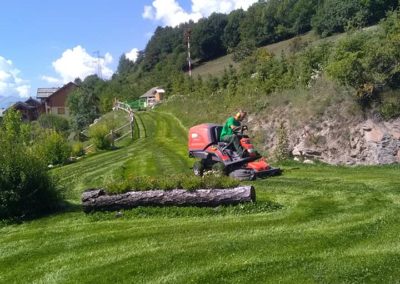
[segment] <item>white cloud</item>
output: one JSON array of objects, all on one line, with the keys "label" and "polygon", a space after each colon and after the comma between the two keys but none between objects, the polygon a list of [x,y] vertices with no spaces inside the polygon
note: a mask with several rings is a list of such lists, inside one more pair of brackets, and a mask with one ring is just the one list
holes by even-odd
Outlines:
[{"label": "white cloud", "polygon": [[151,6],[145,6],[144,9],[143,15],[142,13],[143,18],[148,19],[153,19],[155,17],[153,9]]},{"label": "white cloud", "polygon": [[53,77],[44,75],[41,78],[42,80],[52,84],[62,84],[61,80],[58,78]]},{"label": "white cloud", "polygon": [[0,56],[0,96],[4,98],[12,97],[16,100],[19,98],[27,98],[29,95],[31,86],[28,81],[21,78],[21,72],[14,66],[12,61]]},{"label": "white cloud", "polygon": [[241,8],[245,10],[258,0],[210,0],[206,1],[202,0],[192,0],[191,11],[189,12],[184,10],[178,2],[177,0],[154,0],[151,6],[144,6],[143,18],[160,21],[167,26],[176,26],[181,23],[191,20],[196,21],[203,17],[207,17],[214,12],[227,13],[231,12],[232,10]]},{"label": "white cloud", "polygon": [[203,16],[199,13],[187,13],[180,5],[176,0],[156,0],[152,2],[152,6],[145,6],[144,9],[143,17],[148,19],[160,21],[164,24],[170,26],[175,26],[183,22],[188,22],[186,21],[192,20],[196,21]]},{"label": "white cloud", "polygon": [[59,82],[66,83],[74,80],[79,77],[83,80],[85,78],[90,75],[96,74],[100,76],[105,79],[108,79],[112,76],[113,72],[109,67],[113,60],[113,59],[110,53],[106,53],[103,57],[98,58],[89,54],[84,48],[79,45],[71,49],[64,51],[61,57],[52,63],[52,65],[55,71],[60,77],[60,79],[48,76],[42,76],[42,80],[46,81],[50,83],[55,83]]},{"label": "white cloud", "polygon": [[125,53],[126,58],[132,61],[133,62],[135,62],[138,56],[139,50],[137,48],[133,48],[130,52]]}]

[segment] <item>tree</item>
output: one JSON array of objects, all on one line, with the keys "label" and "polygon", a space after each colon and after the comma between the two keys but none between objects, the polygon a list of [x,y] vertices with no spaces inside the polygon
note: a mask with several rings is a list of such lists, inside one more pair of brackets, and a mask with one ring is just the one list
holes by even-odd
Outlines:
[{"label": "tree", "polygon": [[241,9],[240,9],[232,11],[228,16],[227,19],[227,23],[224,29],[224,33],[223,34],[222,39],[224,46],[228,51],[237,46],[240,42],[240,33],[239,29],[241,21],[242,21],[245,16],[245,12]]},{"label": "tree", "polygon": [[318,6],[319,0],[300,0],[295,2],[293,8],[289,11],[288,20],[291,26],[290,30],[294,35],[298,35],[306,32],[311,29],[311,20],[314,15]]},{"label": "tree", "polygon": [[316,14],[312,20],[312,25],[316,32],[324,37],[337,33],[344,32],[347,28],[352,27],[360,27],[365,26],[368,20],[368,9],[364,6],[360,0],[356,1],[352,0],[325,0],[323,5],[318,9]]},{"label": "tree", "polygon": [[124,55],[126,54],[124,54],[120,56],[119,63],[117,69],[117,73],[120,74],[125,74],[131,72],[135,66],[135,63],[133,62]]},{"label": "tree", "polygon": [[23,218],[30,217],[45,213],[58,207],[60,199],[60,194],[53,178],[48,174],[45,162],[33,150],[33,148],[27,146],[25,131],[27,129],[26,125],[22,123],[20,113],[9,108],[4,119],[4,123],[0,129],[0,198],[0,219],[9,218]]},{"label": "tree", "polygon": [[225,54],[226,54],[226,50],[223,43],[222,38],[227,21],[227,15],[218,13],[213,13],[210,17],[205,19],[201,19],[193,29],[193,47],[194,55],[198,57],[201,60],[209,60]]},{"label": "tree", "polygon": [[80,87],[73,91],[73,92],[68,98],[67,103],[71,114],[72,124],[75,129],[79,130],[83,130],[87,126],[93,122],[100,115],[99,106],[99,98],[98,96],[102,88],[104,82],[95,75],[87,77],[80,86]]}]

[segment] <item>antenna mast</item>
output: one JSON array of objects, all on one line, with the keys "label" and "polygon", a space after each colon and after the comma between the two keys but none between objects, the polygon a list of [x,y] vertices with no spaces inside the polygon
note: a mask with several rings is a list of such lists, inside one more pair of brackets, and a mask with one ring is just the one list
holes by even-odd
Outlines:
[{"label": "antenna mast", "polygon": [[101,60],[102,58],[103,60],[104,56],[100,56],[100,51],[95,51],[92,53],[96,56],[97,68],[97,75],[100,79],[104,79],[102,77],[102,71]]},{"label": "antenna mast", "polygon": [[192,70],[191,61],[190,44],[190,39],[192,31],[193,30],[190,29],[186,30],[185,35],[185,39],[187,42],[188,58],[187,57],[188,62],[188,66],[189,74],[190,78],[192,75]]}]

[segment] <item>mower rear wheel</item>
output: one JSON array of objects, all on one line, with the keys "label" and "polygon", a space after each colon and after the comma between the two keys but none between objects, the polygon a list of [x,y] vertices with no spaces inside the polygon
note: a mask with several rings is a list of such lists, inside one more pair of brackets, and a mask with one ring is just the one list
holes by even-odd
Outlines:
[{"label": "mower rear wheel", "polygon": [[193,169],[194,175],[198,176],[202,176],[204,172],[204,163],[203,165],[202,161],[196,161],[193,166]]}]

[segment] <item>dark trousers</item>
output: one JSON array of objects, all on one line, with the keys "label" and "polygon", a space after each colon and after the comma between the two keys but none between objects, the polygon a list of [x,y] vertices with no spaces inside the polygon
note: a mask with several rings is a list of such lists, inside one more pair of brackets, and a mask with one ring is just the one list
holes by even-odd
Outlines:
[{"label": "dark trousers", "polygon": [[227,135],[223,137],[222,138],[221,140],[222,142],[231,143],[233,144],[235,149],[240,157],[244,156],[243,155],[243,149],[240,143],[239,137],[235,134],[231,135]]}]

